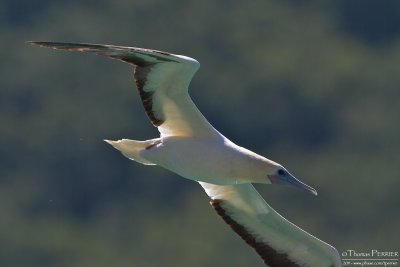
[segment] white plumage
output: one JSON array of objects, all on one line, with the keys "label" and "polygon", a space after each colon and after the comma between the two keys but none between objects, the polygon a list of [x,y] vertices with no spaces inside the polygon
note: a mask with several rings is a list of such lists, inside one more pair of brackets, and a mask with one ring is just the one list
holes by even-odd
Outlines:
[{"label": "white plumage", "polygon": [[130,159],[146,165],[159,165],[184,177],[199,182],[211,199],[211,204],[217,212],[249,245],[253,247],[269,266],[341,266],[340,257],[334,248],[307,233],[282,217],[267,204],[250,183],[275,183],[293,186],[317,195],[314,189],[298,180],[279,164],[233,143],[216,130],[199,111],[187,93],[190,82],[200,65],[196,60],[185,56],[176,55],[160,51],[140,48],[93,44],[43,42],[31,42],[38,45],[63,50],[91,52],[121,60],[134,66],[134,77],[145,111],[153,125],[157,127],[161,137],[144,141],[124,139],[117,141],[105,140]]}]

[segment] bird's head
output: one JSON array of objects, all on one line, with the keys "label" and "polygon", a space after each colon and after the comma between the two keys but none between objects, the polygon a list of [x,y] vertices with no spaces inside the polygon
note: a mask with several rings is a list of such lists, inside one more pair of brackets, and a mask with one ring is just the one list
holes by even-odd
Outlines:
[{"label": "bird's head", "polygon": [[307,185],[296,178],[288,171],[282,166],[281,165],[277,165],[276,167],[272,169],[270,173],[267,175],[269,180],[271,184],[277,184],[286,185],[300,189],[304,190],[314,195],[317,195],[317,191],[313,188]]}]

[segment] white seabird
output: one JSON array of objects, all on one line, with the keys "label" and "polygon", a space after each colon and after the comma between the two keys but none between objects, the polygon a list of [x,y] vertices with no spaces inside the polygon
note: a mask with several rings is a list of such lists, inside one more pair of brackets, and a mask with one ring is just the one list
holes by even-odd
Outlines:
[{"label": "white seabird", "polygon": [[30,42],[37,45],[62,50],[91,52],[123,61],[134,65],[134,78],[146,113],[153,125],[157,127],[161,137],[144,141],[124,139],[116,141],[105,140],[127,157],[145,165],[159,165],[184,177],[199,182],[211,199],[211,204],[217,212],[249,245],[253,247],[268,266],[341,266],[340,258],[335,248],[311,235],[289,222],[272,209],[255,190],[251,183],[274,183],[292,186],[316,195],[315,189],[299,181],[281,165],[235,144],[220,133],[210,124],[193,103],[188,93],[188,87],[192,78],[200,65],[196,60],[188,57],[150,49],[96,44],[47,42]]}]

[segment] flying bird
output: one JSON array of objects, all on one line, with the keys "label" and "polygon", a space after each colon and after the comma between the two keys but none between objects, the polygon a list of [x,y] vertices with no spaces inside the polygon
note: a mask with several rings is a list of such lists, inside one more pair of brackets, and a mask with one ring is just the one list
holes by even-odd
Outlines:
[{"label": "flying bird", "polygon": [[160,137],[143,141],[124,139],[115,141],[104,140],[130,159],[146,165],[158,165],[188,179],[199,182],[211,199],[210,204],[228,225],[252,247],[256,250],[267,266],[319,266],[341,266],[341,260],[335,248],[311,235],[288,221],[271,208],[257,192],[251,183],[274,184],[286,185],[300,189],[317,196],[316,190],[297,179],[282,165],[235,144],[215,129],[200,112],[188,94],[188,88],[192,78],[200,66],[199,62],[189,57],[150,49],[98,44],[50,42],[29,42],[36,45],[62,50],[88,52],[94,53],[123,61],[132,65],[134,70],[134,79],[146,113],[152,124],[160,131]]}]

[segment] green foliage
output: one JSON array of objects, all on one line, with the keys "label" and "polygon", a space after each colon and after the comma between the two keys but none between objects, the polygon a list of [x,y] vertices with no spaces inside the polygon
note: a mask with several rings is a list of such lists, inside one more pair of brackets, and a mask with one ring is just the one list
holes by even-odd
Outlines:
[{"label": "green foliage", "polygon": [[286,188],[258,186],[265,199],[280,213],[304,229],[342,250],[398,250],[400,215],[398,211],[400,130],[399,119],[400,50],[399,23],[388,24],[374,9],[389,13],[387,20],[399,21],[392,13],[399,7],[383,4],[367,5],[362,13],[344,0],[333,3],[310,1],[157,1],[38,1],[32,2],[7,0],[0,3],[0,28],[3,36],[0,45],[0,126],[0,266],[26,266],[262,266],[261,260],[216,216],[200,186],[161,169],[132,163],[101,141],[105,138],[149,139],[157,135],[145,116],[132,81],[130,68],[116,61],[84,54],[56,52],[27,45],[26,40],[99,42],[152,48],[192,56],[203,64],[192,84],[191,94],[201,110],[216,128],[234,141],[285,165],[298,177],[318,190],[317,198]]}]

